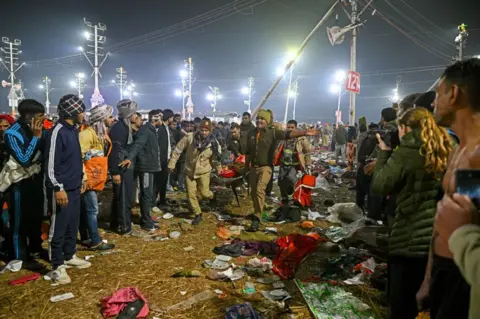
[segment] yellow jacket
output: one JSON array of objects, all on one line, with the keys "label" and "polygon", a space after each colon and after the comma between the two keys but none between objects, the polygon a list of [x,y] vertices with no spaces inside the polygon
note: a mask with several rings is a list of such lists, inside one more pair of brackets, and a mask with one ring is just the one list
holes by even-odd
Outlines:
[{"label": "yellow jacket", "polygon": [[98,137],[96,133],[92,127],[87,127],[87,128],[83,130],[79,133],[79,137],[82,155],[82,159],[84,159],[87,152],[93,150],[100,151],[104,151],[104,145],[100,139]]},{"label": "yellow jacket", "polygon": [[[168,167],[171,171],[174,169],[178,160],[180,156],[184,151],[186,152],[185,161],[185,174],[194,179],[205,174],[210,174],[213,165],[213,161],[217,160],[214,156],[212,151],[211,144],[202,152],[195,148],[193,141],[195,133],[189,133],[184,137],[183,137],[177,145],[173,152],[169,162]],[[218,146],[218,154],[221,154],[221,148],[222,147]]]}]

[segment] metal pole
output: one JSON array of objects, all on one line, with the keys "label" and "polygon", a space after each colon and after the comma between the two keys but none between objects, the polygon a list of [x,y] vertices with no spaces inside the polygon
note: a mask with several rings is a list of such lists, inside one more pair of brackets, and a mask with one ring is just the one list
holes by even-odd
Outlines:
[{"label": "metal pole", "polygon": [[123,100],[124,81],[123,74],[124,76],[123,67],[120,67],[120,100]]},{"label": "metal pole", "polygon": [[12,99],[11,103],[12,109],[12,114],[15,114],[15,109],[18,105],[18,100],[16,99],[15,84],[14,66],[13,51],[13,43],[11,42],[9,43],[10,55],[10,71],[11,85]]},{"label": "metal pole", "polygon": [[96,24],[94,27],[94,59],[95,63],[94,66],[95,86],[94,90],[97,91],[98,91],[99,87],[98,86],[98,78],[99,74],[98,63],[98,28]]},{"label": "metal pole", "polygon": [[254,78],[253,77],[249,77],[248,80],[248,113],[251,113],[251,103],[252,99],[253,91]]},{"label": "metal pole", "polygon": [[294,90],[295,94],[293,104],[293,120],[297,119],[296,118],[296,106],[298,95],[298,79],[297,79],[294,85]]},{"label": "metal pole", "polygon": [[[339,1],[335,0],[334,3],[327,12],[302,42],[297,52],[298,55],[304,50],[306,46],[313,36],[316,31],[321,27],[326,20],[332,13],[339,2]],[[252,113],[252,117],[256,116],[256,115],[264,105],[282,79],[284,74],[283,74],[278,77],[266,93],[262,98],[259,103],[253,111]],[[294,63],[296,59],[296,57],[286,65],[285,70],[287,71],[291,68]]]},{"label": "metal pole", "polygon": [[284,120],[284,124],[286,125],[288,116],[288,111],[290,96],[290,94],[292,86],[292,81],[294,65],[292,65],[290,69],[289,75],[289,79],[288,86],[286,103],[285,110]]},{"label": "metal pole", "polygon": [[[192,58],[189,58],[188,61],[188,65],[189,81],[188,85],[189,89],[189,97],[191,101],[192,99],[192,81],[193,73],[192,62]],[[191,121],[191,114],[189,111],[188,120]]]},{"label": "metal pole", "polygon": [[[351,53],[350,60],[350,71],[356,71],[356,52],[357,32],[357,28],[354,28],[352,31]],[[355,122],[356,116],[355,103],[356,105],[356,93],[350,91],[350,97],[349,120],[349,124],[353,126]],[[352,10],[351,19],[351,23],[354,24],[357,22],[357,0],[351,0]]]},{"label": "metal pole", "polygon": [[341,120],[340,111],[341,103],[341,99],[342,95],[341,86],[338,94],[337,110],[336,123],[337,125]]},{"label": "metal pole", "polygon": [[49,87],[50,81],[50,80],[47,75],[44,80],[45,84],[45,88],[46,100],[45,104],[46,108],[46,113],[49,114],[50,104],[49,96],[50,90],[50,85]]}]

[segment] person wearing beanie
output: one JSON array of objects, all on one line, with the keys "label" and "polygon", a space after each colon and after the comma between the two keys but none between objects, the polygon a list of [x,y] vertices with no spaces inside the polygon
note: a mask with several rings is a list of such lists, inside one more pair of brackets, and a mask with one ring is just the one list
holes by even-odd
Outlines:
[{"label": "person wearing beanie", "polygon": [[267,185],[271,178],[273,173],[272,169],[274,161],[274,155],[277,143],[281,141],[304,136],[317,136],[320,132],[316,130],[299,131],[299,130],[286,131],[271,127],[273,119],[273,112],[261,109],[258,113],[256,119],[256,128],[248,133],[247,138],[246,169],[249,169],[249,182],[251,189],[252,198],[254,206],[254,213],[252,217],[252,223],[249,231],[258,231],[260,224],[260,218],[264,208],[265,200],[265,193]]},{"label": "person wearing beanie", "polygon": [[[103,190],[104,185],[107,179],[108,165],[108,155],[112,149],[112,144],[108,135],[108,130],[112,125],[113,121],[112,110],[112,106],[106,105],[98,105],[91,109],[89,118],[85,129],[79,133],[79,137],[85,174],[87,178],[88,188],[81,197],[81,206],[80,233],[81,243],[86,246],[91,250],[108,250],[113,249],[116,245],[109,243],[104,243],[99,235],[97,218],[99,209],[97,193]],[[97,174],[100,166],[102,170],[101,174]]]},{"label": "person wearing beanie", "polygon": [[52,266],[52,271],[47,275],[55,284],[65,284],[71,282],[65,268],[73,267],[81,269],[91,267],[90,263],[76,256],[77,234],[79,230],[79,225],[81,205],[81,195],[87,189],[86,177],[83,172],[82,154],[79,139],[78,126],[84,122],[85,106],[82,100],[77,95],[69,94],[61,98],[57,107],[59,116],[59,120],[47,136],[45,146],[45,163],[47,196],[52,214],[49,236],[49,253]]},{"label": "person wearing beanie", "polygon": [[219,162],[221,152],[221,148],[212,133],[213,126],[211,120],[203,119],[199,126],[199,131],[192,133],[188,133],[176,146],[168,165],[168,169],[172,172],[175,170],[176,164],[183,152],[186,152],[185,161],[185,178],[188,202],[191,210],[195,216],[192,225],[199,225],[202,221],[202,212],[198,200],[199,197],[205,199],[214,200],[214,195],[210,189],[210,174],[213,166],[220,172],[221,166]]},{"label": "person wearing beanie", "polygon": [[169,206],[166,200],[167,187],[169,180],[168,162],[171,156],[174,145],[173,137],[170,133],[169,125],[173,122],[174,114],[172,110],[168,109],[164,109],[162,113],[163,117],[157,128],[158,144],[160,152],[160,159],[161,171],[155,172],[154,183],[154,203],[156,207],[158,198],[158,207],[163,210],[168,210]]},{"label": "person wearing beanie", "polygon": [[22,260],[27,268],[26,263],[34,259],[47,257],[46,252],[42,247],[41,230],[42,219],[45,214],[44,208],[43,173],[41,159],[41,146],[44,141],[45,137],[42,123],[45,115],[45,108],[39,101],[27,99],[20,102],[18,108],[20,116],[17,121],[10,125],[13,120],[9,117],[3,117],[10,126],[3,134],[3,143],[5,160],[13,162],[23,168],[34,171],[34,174],[10,185],[2,197],[8,201],[11,231],[7,238],[9,259]]},{"label": "person wearing beanie", "polygon": [[140,200],[141,224],[142,229],[149,232],[154,231],[158,229],[151,217],[150,212],[154,206],[155,199],[154,192],[154,175],[161,170],[161,153],[158,142],[158,129],[162,125],[162,113],[159,109],[150,111],[148,115],[149,121],[142,126],[137,133],[135,140],[125,160],[120,163],[120,167],[129,167],[135,159],[135,172],[139,178]]},{"label": "person wearing beanie", "polygon": [[137,103],[128,99],[124,99],[117,103],[118,116],[119,120],[112,127],[110,131],[110,138],[112,142],[112,149],[108,158],[108,166],[113,182],[113,200],[111,208],[110,223],[110,229],[122,235],[131,233],[132,229],[131,222],[131,210],[132,206],[134,189],[133,185],[134,181],[134,163],[127,169],[120,167],[119,164],[125,159],[131,148],[134,140],[133,135],[134,134],[133,127],[138,118],[137,111],[138,106]]}]

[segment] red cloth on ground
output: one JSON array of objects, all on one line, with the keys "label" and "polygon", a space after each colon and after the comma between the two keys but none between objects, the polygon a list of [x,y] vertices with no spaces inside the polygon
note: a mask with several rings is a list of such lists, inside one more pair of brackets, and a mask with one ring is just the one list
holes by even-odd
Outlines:
[{"label": "red cloth on ground", "polygon": [[298,180],[295,186],[295,190],[293,195],[293,199],[297,202],[303,207],[312,207],[312,200],[311,198],[312,190],[315,186],[316,180],[314,176],[305,174],[302,178]]},{"label": "red cloth on ground", "polygon": [[293,277],[296,267],[307,255],[316,250],[317,245],[322,239],[316,234],[303,235],[299,234],[292,234],[278,238],[276,242],[279,248],[276,257],[273,261],[273,272],[284,279],[289,279]]},{"label": "red cloth on ground", "polygon": [[126,307],[128,303],[135,301],[139,299],[145,302],[145,303],[139,314],[138,313],[137,318],[145,318],[149,314],[149,310],[148,306],[147,301],[137,288],[129,287],[127,288],[123,288],[117,291],[110,296],[101,299],[102,311],[102,315],[106,318],[112,317],[117,315]]}]

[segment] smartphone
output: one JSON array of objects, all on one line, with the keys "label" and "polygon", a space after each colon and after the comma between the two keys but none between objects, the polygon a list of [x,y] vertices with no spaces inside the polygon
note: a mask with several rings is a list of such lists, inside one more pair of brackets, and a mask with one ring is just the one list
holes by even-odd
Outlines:
[{"label": "smartphone", "polygon": [[478,208],[480,201],[480,169],[458,169],[455,174],[456,182],[456,193],[469,196]]}]

